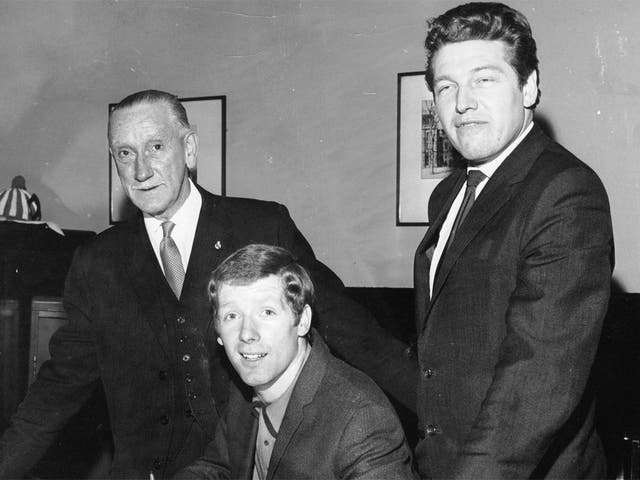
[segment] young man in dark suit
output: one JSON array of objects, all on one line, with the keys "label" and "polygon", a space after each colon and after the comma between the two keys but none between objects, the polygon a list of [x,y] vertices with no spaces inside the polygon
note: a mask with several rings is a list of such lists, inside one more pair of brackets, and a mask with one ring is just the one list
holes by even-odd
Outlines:
[{"label": "young man in dark suit", "polygon": [[264,245],[249,245],[232,254],[212,274],[209,284],[209,294],[217,339],[242,381],[232,387],[228,409],[223,421],[218,424],[214,441],[209,446],[204,457],[178,474],[176,478],[201,479],[226,478],[251,480],[312,478],[323,479],[412,479],[411,455],[397,416],[381,390],[365,375],[332,356],[317,331],[311,329],[313,297],[313,284],[307,273],[285,249]]},{"label": "young man in dark suit", "polygon": [[517,478],[605,478],[602,446],[594,428],[594,399],[589,379],[608,302],[613,259],[612,229],[607,195],[597,175],[571,153],[547,137],[532,118],[539,97],[536,46],[527,20],[521,13],[498,3],[471,3],[454,8],[431,21],[425,43],[427,54],[426,78],[440,121],[451,144],[466,161],[466,169],[455,171],[437,186],[429,201],[429,228],[415,255],[415,282],[419,364],[418,411],[422,438],[415,452],[421,475],[436,478],[512,479]]},{"label": "young man in dark suit", "polygon": [[185,110],[174,95],[153,90],[135,93],[121,101],[109,114],[109,148],[126,194],[140,211],[134,219],[106,230],[90,243],[78,249],[68,275],[65,290],[65,308],[70,321],[51,338],[51,361],[45,363],[0,442],[0,478],[20,478],[37,462],[72,415],[77,412],[101,381],[105,391],[115,448],[111,474],[115,478],[169,477],[201,455],[227,402],[228,368],[223,352],[208,337],[210,318],[205,288],[210,272],[233,251],[247,244],[258,242],[286,247],[308,268],[318,289],[318,328],[335,352],[372,375],[380,385],[402,401],[416,397],[414,387],[403,382],[402,372],[416,368],[404,354],[404,345],[387,337],[369,314],[344,296],[342,282],[317,258],[283,206],[272,202],[215,196],[192,183],[187,172],[197,163],[198,137],[189,124]]}]

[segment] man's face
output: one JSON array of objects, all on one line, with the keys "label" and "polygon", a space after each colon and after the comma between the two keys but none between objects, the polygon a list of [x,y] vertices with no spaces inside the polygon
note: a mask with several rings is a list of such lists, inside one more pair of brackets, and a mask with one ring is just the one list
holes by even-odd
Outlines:
[{"label": "man's face", "polygon": [[496,158],[518,135],[529,122],[533,113],[524,107],[533,105],[537,94],[536,73],[532,73],[525,85],[520,87],[516,72],[508,61],[506,45],[500,40],[470,40],[443,45],[436,53],[433,60],[434,88],[433,92],[438,115],[449,140],[465,159],[475,164],[481,164]]},{"label": "man's face", "polygon": [[235,285],[223,283],[218,292],[218,315],[216,322],[218,335],[233,366],[246,384],[260,391],[272,386],[292,362],[304,341],[302,337],[309,331],[311,318],[310,307],[306,305],[297,326],[295,314],[285,300],[281,279],[274,274],[247,285]]},{"label": "man's face", "polygon": [[110,121],[110,150],[125,192],[135,206],[147,214],[167,220],[172,217],[189,195],[188,169],[195,166],[197,147],[197,138],[193,132],[185,134],[185,129],[180,126],[165,103],[141,103],[114,112]]}]

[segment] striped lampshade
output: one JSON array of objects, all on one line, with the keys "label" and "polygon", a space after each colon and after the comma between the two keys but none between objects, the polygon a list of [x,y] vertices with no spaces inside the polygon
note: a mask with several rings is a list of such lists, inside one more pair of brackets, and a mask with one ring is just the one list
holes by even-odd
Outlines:
[{"label": "striped lampshade", "polygon": [[30,215],[29,200],[31,196],[26,190],[18,188],[8,188],[1,192],[0,193],[0,215],[11,219],[24,220],[31,220]]}]

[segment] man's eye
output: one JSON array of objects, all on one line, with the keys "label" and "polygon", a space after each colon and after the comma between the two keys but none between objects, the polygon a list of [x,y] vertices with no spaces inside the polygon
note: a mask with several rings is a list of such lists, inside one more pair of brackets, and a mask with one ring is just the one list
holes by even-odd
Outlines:
[{"label": "man's eye", "polygon": [[152,146],[152,150],[157,151],[163,150],[161,149],[163,148],[162,144],[155,144]]},{"label": "man's eye", "polygon": [[238,315],[234,312],[230,312],[223,315],[222,320],[225,322],[233,321],[233,320],[237,319]]},{"label": "man's eye", "polygon": [[267,316],[271,316],[276,315],[276,312],[274,310],[270,309],[265,309],[264,311],[264,315]]},{"label": "man's eye", "polygon": [[132,158],[133,156],[131,152],[127,150],[121,150],[117,152],[117,157],[122,160],[127,160]]}]

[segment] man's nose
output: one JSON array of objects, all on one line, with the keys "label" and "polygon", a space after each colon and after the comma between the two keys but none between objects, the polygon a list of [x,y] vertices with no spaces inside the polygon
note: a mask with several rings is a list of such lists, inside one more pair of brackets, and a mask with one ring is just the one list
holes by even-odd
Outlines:
[{"label": "man's nose", "polygon": [[141,154],[136,160],[135,165],[135,179],[139,182],[143,182],[149,178],[153,175],[153,171],[150,166],[149,162],[145,154]]},{"label": "man's nose", "polygon": [[240,333],[240,340],[245,343],[251,343],[259,340],[259,334],[251,317],[245,317],[242,322]]},{"label": "man's nose", "polygon": [[464,86],[460,86],[458,89],[456,99],[456,109],[457,113],[464,113],[469,110],[473,110],[477,108],[477,102],[474,95],[473,91],[471,87]]}]

